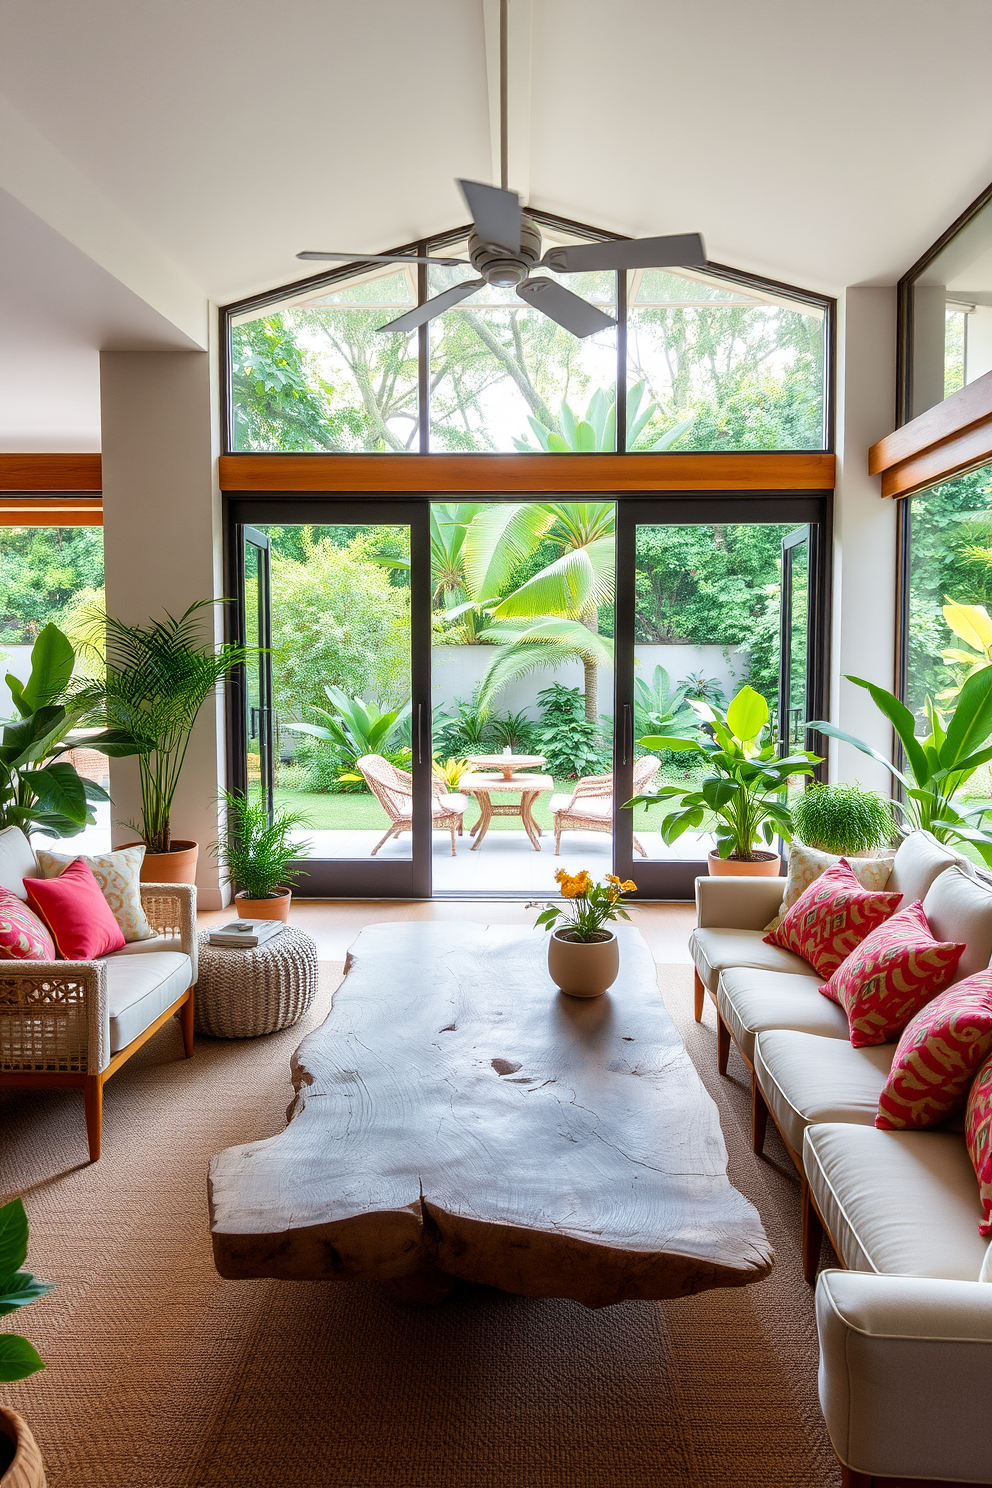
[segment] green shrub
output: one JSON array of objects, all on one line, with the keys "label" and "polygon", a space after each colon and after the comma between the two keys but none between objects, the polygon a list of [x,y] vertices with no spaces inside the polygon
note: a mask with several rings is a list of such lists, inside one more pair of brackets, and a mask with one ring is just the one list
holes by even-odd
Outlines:
[{"label": "green shrub", "polygon": [[233,888],[245,891],[249,898],[259,900],[274,897],[277,888],[292,886],[302,870],[290,866],[293,860],[306,857],[312,845],[309,841],[300,841],[294,835],[295,829],[312,826],[308,819],[294,812],[276,812],[270,822],[267,808],[261,800],[248,798],[235,792],[222,791],[219,796],[226,809],[226,833],[210,848]]},{"label": "green shrub", "polygon": [[545,756],[547,773],[558,779],[571,779],[592,774],[602,773],[611,768],[611,753],[606,749],[599,727],[585,718],[585,699],[580,691],[557,683],[538,694],[538,702],[542,709],[541,721],[535,732],[535,741],[539,753]]},{"label": "green shrub", "polygon": [[875,793],[850,784],[811,784],[791,805],[794,835],[810,847],[833,854],[863,854],[876,850],[891,839],[895,826],[890,803]]}]

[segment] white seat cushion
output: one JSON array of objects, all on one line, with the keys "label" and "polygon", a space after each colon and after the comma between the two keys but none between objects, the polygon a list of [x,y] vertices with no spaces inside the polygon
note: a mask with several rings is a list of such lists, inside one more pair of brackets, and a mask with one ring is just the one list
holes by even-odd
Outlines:
[{"label": "white seat cushion", "polygon": [[791,1029],[825,1037],[849,1041],[848,1021],[842,1007],[819,994],[822,979],[815,974],[773,973],[744,968],[732,968],[723,972],[718,985],[717,1000],[720,1013],[745,1059],[753,1064],[756,1033],[776,1029]]},{"label": "white seat cushion", "polygon": [[24,833],[16,825],[0,830],[0,887],[7,889],[21,900],[26,901],[23,881],[25,877],[42,877],[34,851]]},{"label": "white seat cushion", "polygon": [[180,937],[159,935],[155,934],[149,939],[127,943],[106,960],[133,955],[141,955],[149,953],[172,952],[185,955]]},{"label": "white seat cushion", "polygon": [[466,808],[468,798],[460,792],[443,793],[438,797],[433,798],[434,802],[432,812],[433,816],[452,814],[463,814]]},{"label": "white seat cushion", "polygon": [[960,980],[986,968],[992,957],[992,887],[974,877],[971,872],[954,865],[937,876],[923,899],[923,908],[933,935],[939,940],[965,943],[966,948],[958,965],[956,980]]},{"label": "white seat cushion", "polygon": [[803,1153],[804,1167],[815,1202],[845,1266],[853,1270],[922,1277],[978,1281],[989,1245],[977,1232],[982,1213],[975,1174],[961,1135],[942,1131],[891,1131],[846,1124],[816,1124],[807,1129]]},{"label": "white seat cushion", "polygon": [[886,888],[890,891],[898,891],[904,896],[896,911],[918,900],[923,900],[936,877],[950,866],[957,865],[968,869],[968,860],[960,853],[938,842],[929,832],[917,831],[908,835],[899,845]]},{"label": "white seat cushion", "polygon": [[797,955],[780,947],[763,943],[764,930],[754,930],[711,928],[698,928],[693,931],[689,941],[690,952],[700,978],[711,991],[716,992],[720,975],[724,970],[740,967],[776,972],[810,975],[812,970],[809,964]]},{"label": "white seat cushion", "polygon": [[[608,818],[612,817],[612,799],[608,796],[598,797],[597,796],[579,797],[572,808],[572,812],[577,815]],[[572,801],[572,797],[564,794],[556,794],[551,797],[549,809],[552,814],[566,810]]]},{"label": "white seat cushion", "polygon": [[137,942],[104,959],[107,972],[107,989],[111,1054],[115,1054],[132,1042],[192,984],[192,971],[189,956],[171,951],[147,951],[148,942]]},{"label": "white seat cushion", "polygon": [[770,1030],[758,1034],[755,1041],[754,1066],[759,1087],[784,1139],[796,1154],[802,1153],[804,1127],[819,1122],[846,1122],[873,1126],[879,1097],[887,1079],[896,1047],[895,1043],[856,1049],[847,1040],[788,1030]]}]

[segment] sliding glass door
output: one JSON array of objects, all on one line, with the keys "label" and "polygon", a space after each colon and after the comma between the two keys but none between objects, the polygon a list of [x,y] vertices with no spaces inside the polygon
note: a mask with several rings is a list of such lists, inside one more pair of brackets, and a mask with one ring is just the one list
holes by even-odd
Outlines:
[{"label": "sliding glass door", "polygon": [[237,625],[241,638],[259,652],[237,680],[231,718],[230,778],[237,787],[260,797],[274,814],[292,814],[300,851],[299,894],[335,897],[421,897],[429,895],[432,812],[429,665],[430,624],[428,506],[425,501],[241,500],[232,508],[230,560],[238,599]]},{"label": "sliding glass door", "polygon": [[662,750],[655,754],[639,740],[659,734],[684,735],[700,727],[689,704],[697,699],[723,706],[745,682],[766,697],[773,736],[780,748],[805,747],[805,720],[824,715],[827,666],[828,545],[824,540],[829,515],[826,498],[681,496],[668,498],[630,498],[620,503],[617,540],[615,850],[617,874],[634,879],[643,898],[692,898],[695,876],[707,873],[707,855],[714,841],[706,821],[667,845],[659,828],[674,803],[623,811],[622,804],[636,793],[664,784],[691,785],[700,775],[698,756]]}]

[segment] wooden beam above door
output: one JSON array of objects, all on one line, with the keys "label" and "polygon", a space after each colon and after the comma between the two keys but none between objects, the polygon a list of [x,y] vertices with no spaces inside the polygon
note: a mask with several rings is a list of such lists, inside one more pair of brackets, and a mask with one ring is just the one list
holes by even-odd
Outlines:
[{"label": "wooden beam above door", "polygon": [[869,474],[881,476],[882,497],[903,497],[992,461],[992,375],[990,371],[876,443],[869,451]]},{"label": "wooden beam above door", "polygon": [[88,492],[99,493],[102,489],[102,461],[99,453],[0,453],[0,492]]},{"label": "wooden beam above door", "polygon": [[701,491],[820,491],[834,488],[835,455],[823,452],[702,452],[683,454],[411,454],[231,454],[219,458],[221,489],[240,492],[441,492],[533,493]]}]

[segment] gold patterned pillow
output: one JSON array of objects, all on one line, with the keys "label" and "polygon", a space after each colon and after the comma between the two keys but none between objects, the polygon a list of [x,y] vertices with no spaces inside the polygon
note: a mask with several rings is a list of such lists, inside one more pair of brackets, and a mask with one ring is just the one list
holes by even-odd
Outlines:
[{"label": "gold patterned pillow", "polygon": [[67,866],[80,857],[90,868],[127,943],[155,938],[156,933],[149,924],[140,900],[139,876],[145,852],[144,844],[95,856],[57,854],[44,850],[37,850],[37,862],[44,878],[51,879],[60,876]]},{"label": "gold patterned pillow", "polygon": [[[812,883],[818,879],[826,869],[840,863],[841,857],[808,846],[794,839],[789,848],[788,874],[783,898],[778,915],[764,930],[771,932],[777,929],[786,913]],[[886,850],[871,858],[849,857],[845,860],[863,888],[874,891],[885,890],[895,857],[894,851]]]}]

